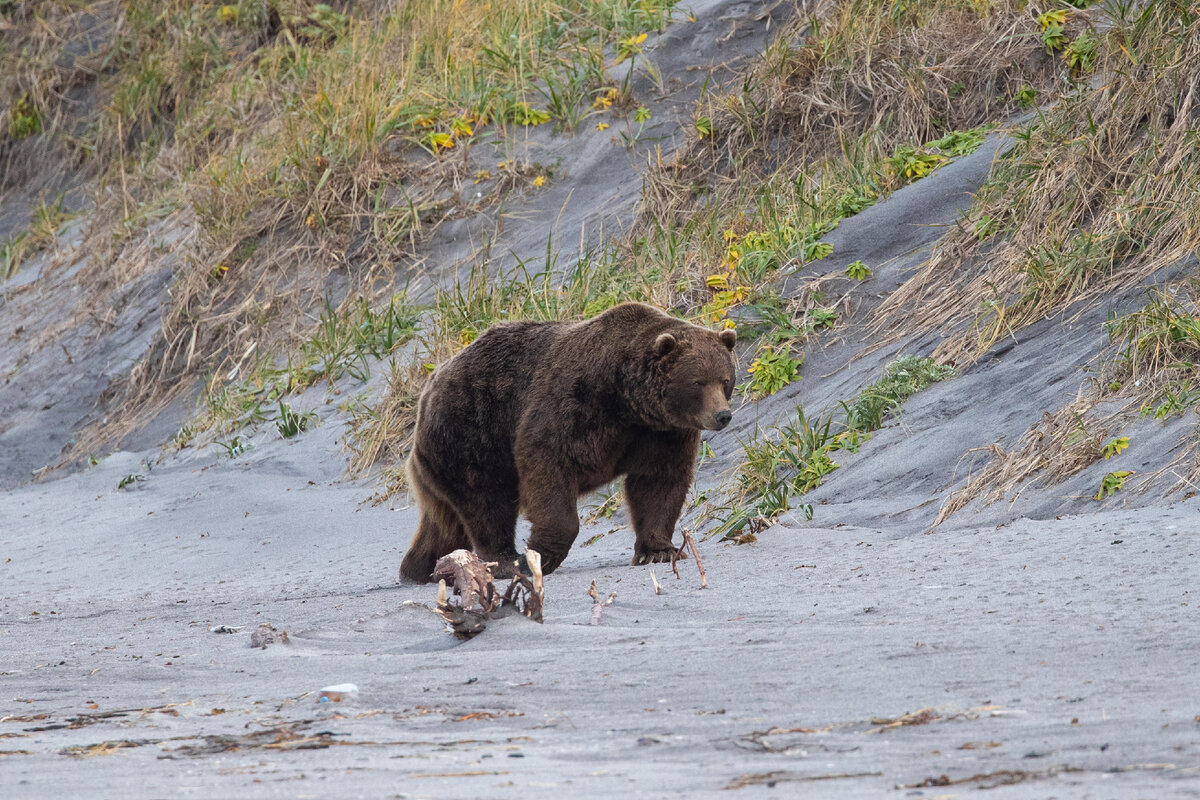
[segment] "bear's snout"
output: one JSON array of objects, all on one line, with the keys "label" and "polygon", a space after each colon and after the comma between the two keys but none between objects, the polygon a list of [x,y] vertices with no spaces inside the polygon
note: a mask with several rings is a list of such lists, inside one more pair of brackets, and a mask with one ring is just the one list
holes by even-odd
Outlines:
[{"label": "bear's snout", "polygon": [[721,410],[714,416],[715,430],[722,430],[728,425],[732,418],[732,412],[729,410]]}]

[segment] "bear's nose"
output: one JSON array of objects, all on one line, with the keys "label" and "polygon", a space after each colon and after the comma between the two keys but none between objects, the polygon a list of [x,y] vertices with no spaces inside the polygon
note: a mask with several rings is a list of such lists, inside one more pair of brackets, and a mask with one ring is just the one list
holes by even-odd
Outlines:
[{"label": "bear's nose", "polygon": [[732,417],[732,412],[728,410],[721,410],[715,416],[715,421],[719,429],[722,429],[728,425]]}]

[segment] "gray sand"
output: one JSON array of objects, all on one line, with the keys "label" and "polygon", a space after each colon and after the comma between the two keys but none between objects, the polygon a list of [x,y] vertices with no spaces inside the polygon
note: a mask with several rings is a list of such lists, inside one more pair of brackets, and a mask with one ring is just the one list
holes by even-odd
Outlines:
[{"label": "gray sand", "polygon": [[[249,464],[198,460],[159,467],[133,490],[113,489],[133,460],[119,454],[88,473],[8,493],[1,504],[3,696],[0,700],[0,795],[7,797],[559,797],[572,789],[586,796],[691,797],[737,788],[756,796],[772,783],[788,796],[945,797],[1001,783],[1000,797],[1183,797],[1200,795],[1199,642],[1195,639],[1197,509],[1175,506],[913,535],[850,526],[799,528],[785,521],[746,546],[700,542],[710,588],[702,591],[693,561],[654,569],[664,592],[655,596],[646,567],[631,568],[632,535],[625,527],[574,553],[548,580],[545,625],[508,617],[467,643],[454,639],[430,610],[434,589],[396,585],[395,573],[416,512],[358,505],[365,488],[336,481],[337,458],[316,465],[312,450],[331,445],[319,434]],[[248,634],[262,620],[289,631],[290,643],[251,650]],[[590,581],[618,596],[598,626],[588,626]],[[341,705],[316,702],[317,689],[344,681],[358,684],[359,696]],[[949,788],[904,789],[941,776],[966,782]],[[236,635],[209,633],[220,624],[243,627]],[[581,539],[608,529],[591,525]]]}]

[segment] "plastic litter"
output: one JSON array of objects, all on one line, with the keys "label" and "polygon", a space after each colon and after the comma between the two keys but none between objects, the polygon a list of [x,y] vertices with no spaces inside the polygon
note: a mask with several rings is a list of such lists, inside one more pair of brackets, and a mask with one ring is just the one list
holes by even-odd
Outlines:
[{"label": "plastic litter", "polygon": [[358,694],[358,687],[352,683],[345,683],[328,686],[321,689],[318,696],[317,702],[321,703],[334,702],[336,703],[356,698]]}]

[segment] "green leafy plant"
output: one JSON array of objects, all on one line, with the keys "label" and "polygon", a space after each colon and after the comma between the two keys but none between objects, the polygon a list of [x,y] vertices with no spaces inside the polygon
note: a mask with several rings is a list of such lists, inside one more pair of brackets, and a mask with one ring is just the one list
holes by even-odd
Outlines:
[{"label": "green leafy plant", "polygon": [[636,131],[630,129],[620,133],[624,146],[628,149],[632,149],[641,138],[646,124],[651,119],[651,111],[645,106],[639,106],[634,112],[632,116],[632,121],[638,125]]},{"label": "green leafy plant", "polygon": [[35,135],[42,131],[43,123],[42,113],[32,101],[27,94],[20,98],[9,108],[8,133],[12,139],[19,139]]},{"label": "green leafy plant", "polygon": [[278,415],[276,419],[276,426],[282,438],[288,439],[294,437],[310,428],[317,420],[316,414],[312,412],[300,413],[294,411],[291,407],[280,401],[278,405]]},{"label": "green leafy plant", "polygon": [[629,60],[642,52],[642,45],[647,37],[647,33],[640,33],[628,37],[617,42],[615,49],[618,62]]},{"label": "green leafy plant", "polygon": [[1085,31],[1069,43],[1064,52],[1063,57],[1075,73],[1083,73],[1092,71],[1095,66],[1099,52],[1099,39],[1089,31]]},{"label": "green leafy plant", "polygon": [[1051,22],[1047,24],[1042,33],[1042,42],[1047,52],[1052,53],[1062,49],[1067,45],[1068,41],[1063,24],[1056,22]]},{"label": "green leafy plant", "polygon": [[20,270],[22,264],[31,249],[30,242],[26,233],[22,232],[10,237],[7,241],[0,245],[0,280],[4,280],[10,277]]},{"label": "green leafy plant", "polygon": [[861,260],[856,260],[847,266],[845,272],[847,276],[857,281],[861,281],[873,275],[872,270]]},{"label": "green leafy plant", "polygon": [[788,348],[764,345],[748,369],[751,376],[749,388],[752,395],[756,397],[764,397],[775,393],[791,383],[799,379],[799,370],[803,359],[793,359],[790,355]]},{"label": "green leafy plant", "polygon": [[960,131],[954,131],[939,139],[927,144],[927,147],[935,148],[943,154],[950,156],[961,156],[968,155],[976,151],[985,142],[988,129],[986,125],[976,128]]},{"label": "green leafy plant", "polygon": [[1000,224],[998,219],[990,215],[984,214],[974,223],[974,230],[977,240],[982,242],[996,233],[1000,229]]},{"label": "green leafy plant", "polygon": [[145,480],[145,476],[141,474],[131,473],[121,478],[117,485],[117,490],[124,490],[137,484]]},{"label": "green leafy plant", "polygon": [[811,262],[821,260],[827,257],[833,253],[834,249],[832,244],[825,242],[808,242],[802,246],[802,259],[806,262]]},{"label": "green leafy plant", "polygon": [[1119,454],[1129,447],[1130,441],[1128,437],[1118,437],[1105,444],[1103,451],[1103,458],[1106,460]]},{"label": "green leafy plant", "polygon": [[818,307],[810,310],[808,314],[807,328],[810,333],[824,329],[832,328],[837,319],[837,312],[831,308]]},{"label": "green leafy plant", "polygon": [[1105,325],[1114,348],[1104,367],[1104,379],[1110,392],[1131,391],[1143,398],[1142,414],[1160,419],[1179,413],[1200,401],[1200,380],[1197,369],[1200,364],[1200,315],[1196,311],[1198,286],[1192,281],[1176,292],[1153,290],[1143,307],[1122,315],[1113,315]]},{"label": "green leafy plant", "polygon": [[602,494],[601,502],[588,508],[585,518],[588,523],[595,523],[602,519],[609,520],[616,514],[625,498],[623,487],[620,483],[616,483],[606,494]]},{"label": "green leafy plant", "polygon": [[549,122],[552,118],[550,114],[543,110],[531,107],[527,102],[519,101],[510,104],[506,111],[506,118],[511,122],[526,126],[535,126]]},{"label": "green leafy plant", "polygon": [[1107,473],[1102,479],[1100,487],[1093,499],[1100,501],[1111,496],[1123,488],[1126,478],[1135,473],[1129,469]]},{"label": "green leafy plant", "polygon": [[[723,509],[726,517],[718,529],[724,538],[735,538],[755,519],[772,520],[780,514],[791,509],[795,498],[820,484],[824,476],[838,468],[830,456],[836,440],[831,431],[832,419],[810,421],[798,406],[794,422],[756,432],[752,439],[743,443],[743,459],[737,473],[738,499]],[[808,520],[812,518],[811,504],[802,504],[800,508]]]},{"label": "green leafy plant", "polygon": [[33,208],[30,224],[30,238],[39,246],[43,246],[53,241],[63,223],[69,220],[75,215],[64,210],[65,194],[60,192],[52,203],[48,203],[43,199]]},{"label": "green leafy plant", "polygon": [[948,157],[939,153],[931,153],[910,145],[898,147],[889,162],[893,173],[903,184],[923,178],[932,173],[935,169],[948,161]]}]

